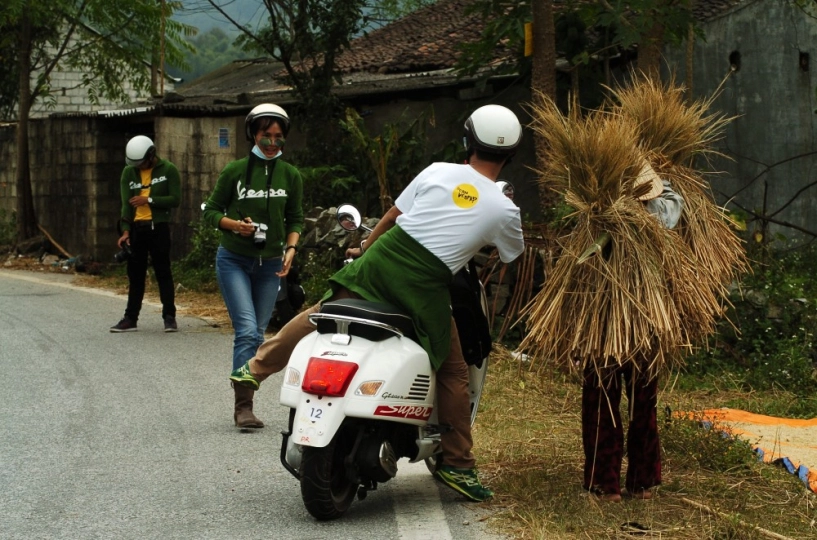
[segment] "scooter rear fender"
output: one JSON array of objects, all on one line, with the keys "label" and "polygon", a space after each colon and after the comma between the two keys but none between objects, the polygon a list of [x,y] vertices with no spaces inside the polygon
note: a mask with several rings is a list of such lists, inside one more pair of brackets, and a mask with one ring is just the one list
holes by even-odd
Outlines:
[{"label": "scooter rear fender", "polygon": [[[432,413],[435,393],[435,379],[425,351],[416,343],[406,338],[395,337],[375,342],[354,336],[347,346],[331,342],[331,334],[319,334],[315,332],[305,337],[295,348],[285,371],[280,394],[280,403],[296,410],[291,437],[294,443],[306,446],[324,447],[329,443],[346,417],[367,418],[374,420],[394,421],[420,426],[425,425]],[[301,387],[309,360],[316,357],[357,363],[359,367],[343,397],[321,396],[304,391]],[[382,383],[375,394],[366,396],[360,387],[362,383]]]}]

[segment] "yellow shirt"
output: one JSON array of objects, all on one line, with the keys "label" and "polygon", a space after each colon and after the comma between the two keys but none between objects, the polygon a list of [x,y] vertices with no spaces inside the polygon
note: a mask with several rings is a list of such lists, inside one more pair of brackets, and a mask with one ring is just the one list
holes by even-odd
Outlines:
[{"label": "yellow shirt", "polygon": [[[150,193],[152,176],[152,168],[146,170],[140,169],[142,188],[140,192],[140,196],[149,197]],[[146,204],[136,208],[135,212],[134,221],[148,221],[152,220],[152,214],[150,205]]]}]

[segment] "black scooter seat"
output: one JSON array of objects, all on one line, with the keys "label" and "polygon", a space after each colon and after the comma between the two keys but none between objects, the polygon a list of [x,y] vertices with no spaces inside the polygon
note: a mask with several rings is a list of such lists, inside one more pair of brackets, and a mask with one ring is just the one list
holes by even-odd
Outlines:
[{"label": "black scooter seat", "polygon": [[[413,340],[417,340],[415,329],[411,318],[393,306],[388,304],[350,298],[326,302],[321,307],[319,313],[376,321],[396,328],[405,336]],[[350,326],[350,334],[357,335],[374,341],[378,341],[390,337],[389,333],[382,329],[370,326],[363,329],[364,324],[352,322]],[[335,326],[331,320],[321,319],[318,323],[318,333],[332,333],[336,332]],[[373,332],[377,329],[381,332]]]}]

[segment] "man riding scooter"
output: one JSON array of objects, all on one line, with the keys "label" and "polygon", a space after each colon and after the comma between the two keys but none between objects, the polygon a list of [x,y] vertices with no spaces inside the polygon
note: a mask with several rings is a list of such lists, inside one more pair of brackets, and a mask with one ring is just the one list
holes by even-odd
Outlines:
[{"label": "man riding scooter", "polygon": [[[481,485],[476,472],[472,446],[467,366],[463,358],[456,329],[451,316],[451,303],[448,288],[453,276],[485,245],[496,245],[502,262],[511,262],[524,251],[519,209],[494,184],[504,166],[514,154],[521,140],[522,128],[515,114],[503,106],[488,105],[475,110],[465,123],[465,144],[468,155],[467,164],[434,163],[421,172],[406,188],[360,248],[362,257],[353,264],[348,265],[330,278],[330,289],[323,301],[352,297],[390,304],[411,316],[420,342],[436,372],[439,423],[453,428],[441,435],[442,463],[434,476],[472,501],[484,501],[494,493]],[[320,306],[316,305],[298,315],[258,349],[256,356],[231,374],[230,380],[256,389],[265,378],[283,369],[297,343],[316,328],[308,320],[309,314],[317,312]]]}]

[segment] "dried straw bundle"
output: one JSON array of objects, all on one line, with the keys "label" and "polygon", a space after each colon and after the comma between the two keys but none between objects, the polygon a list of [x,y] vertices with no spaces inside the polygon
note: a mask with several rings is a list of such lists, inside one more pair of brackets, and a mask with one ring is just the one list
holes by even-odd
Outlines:
[{"label": "dried straw bundle", "polygon": [[547,170],[539,171],[540,181],[563,195],[573,209],[574,228],[560,241],[562,252],[543,288],[526,309],[528,333],[520,347],[535,357],[548,359],[580,373],[587,365],[599,371],[610,365],[622,365],[643,357],[652,360],[649,365],[637,365],[652,375],[673,367],[680,361],[682,351],[713,331],[716,317],[722,313],[719,300],[710,287],[701,287],[698,280],[695,254],[674,230],[668,230],[636,199],[647,186],[635,188],[635,179],[640,170],[642,154],[638,144],[640,133],[635,123],[620,114],[595,110],[583,119],[574,114],[564,117],[549,99],[539,94],[531,107],[534,130],[545,139],[550,152]]},{"label": "dried straw bundle", "polygon": [[654,168],[660,176],[669,180],[674,188],[685,200],[685,211],[676,230],[693,252],[698,269],[698,277],[725,299],[727,286],[736,277],[749,269],[742,243],[729,225],[730,221],[722,209],[715,204],[708,183],[693,166],[695,160],[705,160],[714,155],[722,155],[713,149],[713,143],[721,138],[725,126],[731,119],[719,114],[708,113],[715,96],[689,104],[684,101],[683,88],[675,86],[672,80],[665,84],[649,78],[643,78],[631,86],[611,91],[614,101],[609,104],[610,111],[632,120],[638,129],[639,146],[649,156]]}]

